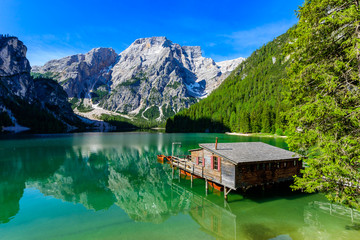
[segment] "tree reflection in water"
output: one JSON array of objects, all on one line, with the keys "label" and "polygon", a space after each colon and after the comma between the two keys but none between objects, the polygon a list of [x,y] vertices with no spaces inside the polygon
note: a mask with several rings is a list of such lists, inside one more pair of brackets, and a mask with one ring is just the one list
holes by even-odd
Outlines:
[{"label": "tree reflection in water", "polygon": [[[143,134],[140,139],[146,142],[138,143],[139,138],[124,137],[116,140],[106,137],[96,136],[62,140],[61,138],[30,142],[10,142],[0,147],[0,224],[8,223],[19,211],[19,202],[23,195],[25,188],[37,188],[42,194],[68,202],[81,204],[88,209],[94,211],[105,211],[115,205],[124,210],[133,221],[161,224],[170,218],[181,213],[188,214],[197,224],[200,230],[218,239],[269,239],[277,237],[283,239],[306,239],[326,237],[331,238],[345,236],[349,238],[358,231],[358,212],[350,212],[342,211],[346,216],[353,215],[353,221],[349,220],[344,224],[343,216],[337,216],[335,211],[323,210],[329,203],[319,200],[315,201],[303,195],[269,196],[243,199],[240,195],[231,195],[229,204],[224,205],[222,193],[206,195],[204,191],[204,182],[200,179],[194,180],[194,188],[190,188],[190,181],[183,179],[179,182],[171,179],[171,170],[168,164],[160,164],[155,160],[158,153],[171,154],[171,142],[158,135],[154,136]],[[196,143],[193,139],[188,149],[196,147]],[[238,202],[230,200],[236,198]],[[345,226],[347,231],[344,235]]]}]

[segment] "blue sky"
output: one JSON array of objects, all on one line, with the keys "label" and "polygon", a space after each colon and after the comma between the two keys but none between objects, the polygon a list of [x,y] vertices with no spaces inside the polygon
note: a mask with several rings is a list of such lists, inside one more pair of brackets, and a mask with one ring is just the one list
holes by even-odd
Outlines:
[{"label": "blue sky", "polygon": [[201,46],[205,57],[210,57],[217,61],[227,60],[239,57],[247,57],[256,49],[284,32],[298,21],[294,12],[304,2],[299,0],[257,1],[246,1],[242,0],[202,1],[193,0],[189,1],[145,1],[139,0],[133,1],[91,0],[84,1],[70,0],[55,1],[43,0],[0,0],[0,33],[15,35],[26,44],[31,65],[40,65],[49,60],[79,53],[84,53],[96,47],[113,47],[118,54],[125,49],[138,38],[157,36],[165,36],[172,41],[181,45]]}]

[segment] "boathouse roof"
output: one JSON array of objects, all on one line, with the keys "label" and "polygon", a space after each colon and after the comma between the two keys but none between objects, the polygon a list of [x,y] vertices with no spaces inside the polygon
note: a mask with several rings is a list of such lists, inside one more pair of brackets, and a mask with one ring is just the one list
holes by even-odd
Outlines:
[{"label": "boathouse roof", "polygon": [[213,143],[199,144],[200,147],[206,149],[211,152],[223,157],[236,164],[240,163],[259,162],[273,161],[288,160],[294,160],[300,158],[300,156],[293,152],[289,151],[260,142],[238,142],[234,143],[217,143],[217,149],[215,149],[215,144]]}]

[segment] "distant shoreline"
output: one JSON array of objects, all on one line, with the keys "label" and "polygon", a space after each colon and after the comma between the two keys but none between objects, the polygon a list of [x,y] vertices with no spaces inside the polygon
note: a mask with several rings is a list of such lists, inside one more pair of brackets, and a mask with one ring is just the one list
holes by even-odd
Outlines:
[{"label": "distant shoreline", "polygon": [[287,138],[287,136],[282,136],[274,134],[264,133],[239,133],[229,132],[225,132],[225,134],[230,135],[243,136],[247,136],[264,137],[268,137],[283,138]]}]

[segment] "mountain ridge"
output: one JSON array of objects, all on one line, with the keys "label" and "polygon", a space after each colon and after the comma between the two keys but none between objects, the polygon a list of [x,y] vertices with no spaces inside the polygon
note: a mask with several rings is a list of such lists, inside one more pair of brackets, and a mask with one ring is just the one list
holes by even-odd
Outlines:
[{"label": "mountain ridge", "polygon": [[[220,67],[213,59],[203,57],[200,46],[181,46],[164,37],[137,38],[130,46],[118,55],[110,48],[95,48],[104,50],[98,52],[94,49],[85,54],[79,54],[55,60],[51,60],[42,66],[34,66],[32,70],[33,74],[44,75],[51,77],[59,82],[71,98],[77,98],[72,100],[74,109],[86,109],[90,114],[94,111],[101,115],[100,109],[139,118],[161,121],[198,101],[206,96],[220,85],[222,81],[226,78],[237,64],[242,62],[245,58],[239,58],[232,61],[223,62]],[[93,61],[86,61],[92,57]],[[105,59],[101,66],[101,59]]]}]

